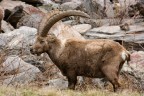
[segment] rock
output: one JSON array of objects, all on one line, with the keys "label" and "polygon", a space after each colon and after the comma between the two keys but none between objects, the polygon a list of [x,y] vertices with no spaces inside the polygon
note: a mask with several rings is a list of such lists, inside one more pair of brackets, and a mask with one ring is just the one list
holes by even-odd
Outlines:
[{"label": "rock", "polygon": [[12,56],[8,56],[6,59],[6,60],[2,65],[2,66],[1,70],[6,73],[9,74],[13,75],[16,74],[24,72],[27,74],[35,74],[41,71],[36,67],[30,64],[23,61],[19,56],[13,55]]},{"label": "rock", "polygon": [[100,0],[84,0],[82,5],[83,5],[82,11],[83,10],[90,15],[92,19],[95,19],[102,18],[106,17],[106,13],[104,11],[104,7],[100,4],[105,4],[103,3],[98,4],[100,3],[96,3]]},{"label": "rock", "polygon": [[23,72],[18,74],[12,75],[10,75],[3,78],[7,78],[3,80],[2,83],[3,84],[9,86],[7,85],[20,86],[25,85],[29,85],[29,83],[30,83],[36,79],[37,78],[37,74],[35,73],[31,73]]},{"label": "rock", "polygon": [[129,66],[125,65],[123,66],[122,71],[126,72],[132,75],[136,80],[132,82],[135,82],[133,84],[137,83],[135,84],[137,85],[139,89],[144,90],[144,58],[143,60],[144,56],[144,51],[135,51],[137,52],[133,52],[131,55],[131,59],[129,63]]},{"label": "rock", "polygon": [[103,38],[117,40],[121,40],[127,42],[134,42],[135,40],[135,43],[144,43],[144,35],[142,31],[144,31],[144,29],[142,25],[131,25],[129,26],[130,30],[125,32],[126,31],[121,31],[119,26],[103,26],[98,28],[94,28],[88,32],[85,33],[85,37],[87,38],[94,39]]},{"label": "rock", "polygon": [[88,31],[92,28],[92,26],[88,24],[81,24],[77,25],[71,26],[81,34],[83,34]]},{"label": "rock", "polygon": [[49,80],[47,84],[48,86],[53,88],[60,89],[66,89],[68,86],[68,81],[64,79],[60,78],[57,79]]},{"label": "rock", "polygon": [[1,46],[6,47],[9,49],[18,49],[29,48],[29,45],[33,44],[35,36],[37,32],[38,31],[34,28],[32,28],[24,26],[22,27],[21,27],[18,29],[16,29],[10,32],[6,33],[0,34],[0,39],[1,37],[0,42],[0,46],[3,47]]},{"label": "rock", "polygon": [[[10,9],[9,12],[10,12],[9,16],[6,17],[5,15],[5,18],[4,19],[8,22],[15,28],[16,28],[16,26],[20,19],[21,18],[25,15],[24,11],[24,7],[20,5],[20,6],[13,7],[15,8],[10,11]],[[7,13],[6,12],[6,11],[4,12],[7,14],[9,13]],[[7,9],[6,9],[7,10],[9,10]]]},{"label": "rock", "polygon": [[129,63],[130,65],[135,71],[140,72],[144,72],[144,59],[143,61],[144,55],[144,51],[139,51],[137,52],[133,52],[131,55],[131,61]]},{"label": "rock", "polygon": [[96,86],[101,89],[106,89],[104,88],[105,84],[105,81],[104,83],[103,79],[98,78],[94,78],[93,80],[92,78],[92,83]]},{"label": "rock", "polygon": [[119,26],[101,26],[103,27],[94,28],[90,30],[90,31],[98,33],[101,33],[102,35],[102,33],[111,35],[114,34],[119,33],[121,31]]},{"label": "rock", "polygon": [[4,13],[2,7],[0,7],[0,33],[2,33],[2,27],[1,29],[2,25],[2,21],[4,17]]},{"label": "rock", "polygon": [[17,1],[7,0],[3,0],[0,4],[0,5],[4,10],[7,9],[11,10],[15,8],[14,7],[22,5],[20,6],[31,6],[24,3],[25,2]]},{"label": "rock", "polygon": [[61,8],[60,7],[60,4],[58,4],[51,2],[53,3],[49,3],[39,7],[39,8],[42,12],[47,13],[52,10],[57,9]]},{"label": "rock", "polygon": [[22,1],[28,3],[26,4],[30,4],[34,6],[39,6],[43,4],[45,2],[42,0],[16,0],[18,1]]},{"label": "rock", "polygon": [[23,61],[19,56],[13,55],[14,56],[9,56],[7,57],[5,62],[3,63],[1,68],[0,69],[1,73],[2,71],[4,75],[1,78],[3,84],[9,85],[9,84],[11,85],[28,84],[34,80],[36,79],[37,75],[40,71],[38,68],[30,64]]},{"label": "rock", "polygon": [[6,33],[14,30],[13,26],[10,26],[12,25],[6,22],[7,21],[2,20],[2,26],[1,27],[3,28],[1,28],[5,34]]},{"label": "rock", "polygon": [[144,16],[144,2],[139,2],[133,6],[136,8],[137,8],[138,12],[139,10],[140,15]]},{"label": "rock", "polygon": [[22,17],[17,24],[17,28],[22,27],[20,26],[25,26],[32,27],[38,29],[39,25],[41,21],[44,16],[45,15],[39,14],[30,14],[32,15],[27,15]]},{"label": "rock", "polygon": [[62,1],[63,0],[51,0],[56,3],[60,3],[61,5]]},{"label": "rock", "polygon": [[5,20],[11,24],[15,29],[17,25],[17,24],[22,17],[27,15],[36,14],[44,15],[44,13],[37,8],[33,6],[23,3],[25,2],[18,1],[4,0],[0,3],[0,4],[3,8],[5,11],[5,16],[4,20]]},{"label": "rock", "polygon": [[[83,8],[81,9],[85,10],[89,15],[90,13],[91,18],[93,19],[102,18],[106,17],[111,18],[115,17],[115,13],[113,9],[114,5],[114,4],[111,3],[110,0],[105,0],[106,2],[106,6],[104,4],[104,0],[83,0]],[[120,4],[120,12],[123,12],[127,13],[126,8],[130,7],[128,6],[134,4],[137,2],[134,0],[129,0],[131,1],[127,0],[125,1],[123,0],[118,0]],[[106,10],[104,10],[104,8],[105,6],[106,8]]]},{"label": "rock", "polygon": [[77,3],[79,2],[75,3],[77,2],[67,2],[60,5],[60,7],[61,9],[66,10],[74,10],[78,8],[81,4],[81,2]]},{"label": "rock", "polygon": [[46,5],[54,2],[51,1],[53,0],[42,0],[44,1],[44,5]]},{"label": "rock", "polygon": [[74,0],[62,0],[62,3],[68,2],[72,2]]},{"label": "rock", "polygon": [[144,52],[142,51],[136,51],[131,54],[131,59],[129,63],[130,66],[129,66],[126,64],[124,64],[123,71],[124,71],[133,72],[131,71],[136,72],[140,72],[138,73],[144,72],[144,59],[143,61],[144,56]]},{"label": "rock", "polygon": [[71,26],[65,24],[60,21],[61,22],[58,22],[53,26],[49,32],[51,34],[52,33],[53,34],[59,39],[63,41],[64,40],[72,38],[84,39],[84,37],[76,30]]},{"label": "rock", "polygon": [[122,19],[122,20],[117,18],[114,18],[110,19],[84,19],[79,22],[83,23],[84,22],[88,24],[92,25],[93,29],[95,27],[110,26],[114,26],[122,24],[127,23],[130,25],[135,25],[133,24],[143,22],[143,19]]}]

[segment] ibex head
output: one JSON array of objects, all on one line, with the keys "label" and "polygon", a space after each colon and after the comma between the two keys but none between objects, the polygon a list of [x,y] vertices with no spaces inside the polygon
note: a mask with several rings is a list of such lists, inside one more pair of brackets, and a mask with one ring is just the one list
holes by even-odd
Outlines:
[{"label": "ibex head", "polygon": [[47,35],[47,37],[43,37],[37,36],[35,43],[30,49],[30,51],[32,54],[36,54],[39,55],[43,53],[48,51],[51,47],[50,48],[51,43],[53,43],[56,39],[56,37],[52,35]]},{"label": "ibex head", "polygon": [[79,16],[89,18],[89,14],[88,16],[87,14],[80,11],[72,10],[68,10],[70,11],[53,11],[47,16],[43,18],[38,29],[38,35],[34,44],[30,49],[31,53],[34,54],[40,55],[42,53],[47,52],[51,49],[51,45],[53,42],[54,44],[56,40],[57,40],[55,36],[53,35],[47,35],[50,29],[55,23],[63,18],[70,16]]}]

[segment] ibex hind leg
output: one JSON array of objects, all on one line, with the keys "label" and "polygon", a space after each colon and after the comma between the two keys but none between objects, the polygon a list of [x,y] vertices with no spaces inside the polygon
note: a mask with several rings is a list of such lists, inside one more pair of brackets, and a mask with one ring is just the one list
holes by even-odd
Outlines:
[{"label": "ibex hind leg", "polygon": [[118,89],[119,89],[120,85],[118,81],[118,70],[115,68],[111,68],[111,66],[109,67],[110,66],[106,66],[102,68],[103,73],[108,80],[109,81],[111,81],[109,82],[113,85],[113,89],[115,93]]}]

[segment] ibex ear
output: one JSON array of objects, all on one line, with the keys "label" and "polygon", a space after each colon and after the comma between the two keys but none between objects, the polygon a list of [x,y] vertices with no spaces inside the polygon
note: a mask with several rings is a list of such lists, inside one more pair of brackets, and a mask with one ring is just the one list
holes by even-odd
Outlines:
[{"label": "ibex ear", "polygon": [[54,42],[56,40],[56,36],[51,34],[52,35],[48,35],[47,38],[48,42]]}]

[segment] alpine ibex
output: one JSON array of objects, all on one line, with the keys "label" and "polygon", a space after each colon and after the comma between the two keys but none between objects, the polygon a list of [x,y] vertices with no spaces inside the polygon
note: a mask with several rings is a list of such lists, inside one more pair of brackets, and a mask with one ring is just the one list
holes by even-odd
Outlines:
[{"label": "alpine ibex", "polygon": [[74,16],[89,17],[87,14],[80,11],[78,11],[72,10],[74,11],[68,10],[70,11],[56,12],[52,12],[49,16],[44,18],[40,24],[38,31],[38,34],[34,45],[30,48],[30,53],[39,55],[45,52],[46,52],[57,67],[59,68],[63,75],[67,77],[68,81],[68,88],[73,89],[74,89],[77,81],[77,76],[83,76],[95,78],[107,78],[112,84],[115,92],[119,87],[120,87],[120,85],[118,81],[118,76],[121,69],[125,61],[129,61],[130,57],[130,55],[128,51],[122,46],[118,43],[111,40],[103,39],[92,40],[80,39],[68,39],[64,41],[60,40],[53,35],[51,34],[47,35],[47,34],[51,28],[56,22],[65,17],[70,16]]}]

